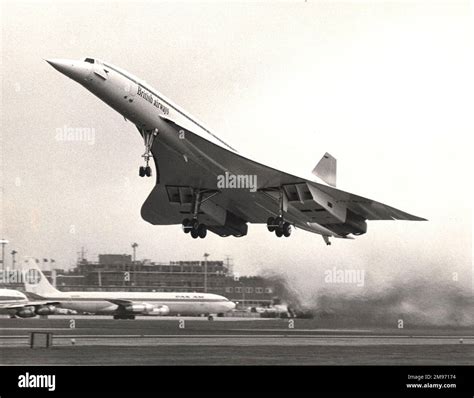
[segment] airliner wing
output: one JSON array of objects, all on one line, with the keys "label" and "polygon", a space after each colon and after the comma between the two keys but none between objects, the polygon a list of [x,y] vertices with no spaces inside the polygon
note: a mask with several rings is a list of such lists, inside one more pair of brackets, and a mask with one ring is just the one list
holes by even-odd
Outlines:
[{"label": "airliner wing", "polygon": [[133,304],[133,301],[121,299],[107,299],[107,301],[108,301],[119,306],[125,306]]},{"label": "airliner wing", "polygon": [[[212,232],[222,236],[241,236],[247,233],[246,223],[266,223],[268,218],[279,214],[280,202],[280,186],[285,192],[283,201],[286,221],[302,229],[327,236],[346,237],[352,233],[346,222],[361,223],[365,220],[425,220],[384,204],[286,173],[251,160],[193,133],[166,116],[164,120],[168,129],[165,134],[180,135],[182,148],[178,150],[175,146],[168,145],[165,139],[154,140],[152,152],[159,174],[159,180],[143,205],[141,211],[142,217],[147,221],[156,225],[180,224],[184,218],[189,218],[192,214],[193,192],[197,188],[204,190],[205,201],[200,208],[199,222],[205,223]],[[256,189],[220,189],[218,182],[226,175],[256,177]],[[361,227],[354,229],[355,234],[365,233]]]},{"label": "airliner wing", "polygon": [[108,299],[107,301],[117,305],[119,307],[117,310],[117,314],[141,315],[160,316],[168,315],[170,311],[168,306],[164,305],[158,305],[140,301],[141,302],[135,302],[131,300],[121,299]]},{"label": "airliner wing", "polygon": [[410,214],[379,202],[336,189],[332,187],[312,182],[307,182],[316,186],[322,191],[332,196],[337,199],[338,203],[343,203],[347,205],[347,207],[357,214],[362,216],[368,220],[399,220],[422,221],[427,221],[426,219],[416,216]]},{"label": "airliner wing", "polygon": [[3,309],[16,309],[33,306],[34,307],[46,305],[56,305],[60,304],[60,302],[54,301],[29,301],[29,302],[10,304],[0,304],[0,308]]}]

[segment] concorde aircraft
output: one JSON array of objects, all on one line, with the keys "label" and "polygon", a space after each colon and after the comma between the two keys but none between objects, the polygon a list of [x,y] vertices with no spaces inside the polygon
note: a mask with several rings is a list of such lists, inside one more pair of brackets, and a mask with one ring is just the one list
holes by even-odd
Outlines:
[{"label": "concorde aircraft", "polygon": [[144,165],[139,167],[139,176],[151,177],[150,158],[154,161],[156,172],[156,184],[140,210],[143,219],[155,225],[171,225],[182,224],[183,231],[195,238],[204,238],[208,230],[222,237],[230,236],[239,237],[247,235],[248,223],[266,224],[268,230],[278,237],[289,237],[294,227],[322,235],[326,244],[331,244],[329,238],[350,238],[367,233],[367,220],[426,220],[389,206],[336,188],[336,159],[326,152],[314,169],[313,174],[323,182],[318,182],[295,176],[258,163],[243,156],[188,113],[142,80],[114,65],[92,58],[81,60],[53,59],[47,60],[54,68],[83,86],[122,115],[127,120],[135,124],[143,139],[145,150],[143,155]]}]

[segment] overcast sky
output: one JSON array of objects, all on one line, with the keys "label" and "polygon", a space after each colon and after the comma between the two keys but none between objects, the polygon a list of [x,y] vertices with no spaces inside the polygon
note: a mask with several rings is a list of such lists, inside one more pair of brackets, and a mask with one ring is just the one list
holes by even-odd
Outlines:
[{"label": "overcast sky", "polygon": [[[312,2],[255,3],[197,2],[178,3],[107,1],[32,2],[2,1],[2,113],[1,118],[2,194],[1,235],[10,240],[8,252],[15,248],[22,255],[56,259],[59,266],[72,266],[82,245],[91,260],[100,253],[131,253],[131,242],[138,242],[138,257],[160,261],[201,259],[205,251],[215,260],[232,257],[236,270],[243,274],[271,269],[281,271],[309,288],[327,267],[364,268],[373,275],[373,286],[400,273],[450,280],[452,272],[461,272],[461,284],[471,286],[472,260],[472,179],[473,31],[467,2]],[[328,248],[320,236],[297,230],[289,239],[278,239],[263,226],[250,225],[248,237],[224,239],[210,233],[205,240],[193,240],[177,226],[152,226],[140,218],[140,208],[156,180],[137,177],[143,151],[142,140],[134,126],[75,82],[55,71],[42,58],[80,58],[91,56],[111,62],[140,77],[207,124],[223,140],[254,159],[306,177],[326,150],[338,159],[338,187],[426,218],[429,222],[369,222],[367,234],[354,240],[337,240]],[[56,135],[66,127],[95,129],[95,142],[58,142]]]}]

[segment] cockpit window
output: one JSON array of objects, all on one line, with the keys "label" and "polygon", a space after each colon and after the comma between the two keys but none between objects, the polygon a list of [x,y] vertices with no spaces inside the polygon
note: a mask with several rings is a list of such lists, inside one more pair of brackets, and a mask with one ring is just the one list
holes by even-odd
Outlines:
[{"label": "cockpit window", "polygon": [[94,62],[94,59],[90,58],[87,58],[83,61],[93,64],[94,64],[95,60]]}]

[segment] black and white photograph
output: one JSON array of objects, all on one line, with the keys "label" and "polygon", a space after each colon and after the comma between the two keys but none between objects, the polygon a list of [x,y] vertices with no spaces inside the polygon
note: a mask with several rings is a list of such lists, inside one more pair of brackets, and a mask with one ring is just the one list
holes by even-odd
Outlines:
[{"label": "black and white photograph", "polygon": [[472,2],[463,0],[173,1],[145,0],[1,0],[0,237],[0,397],[99,392],[259,391],[396,393],[414,396],[474,396],[474,294],[473,247],[474,22]]}]

